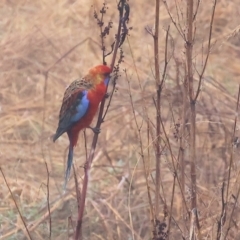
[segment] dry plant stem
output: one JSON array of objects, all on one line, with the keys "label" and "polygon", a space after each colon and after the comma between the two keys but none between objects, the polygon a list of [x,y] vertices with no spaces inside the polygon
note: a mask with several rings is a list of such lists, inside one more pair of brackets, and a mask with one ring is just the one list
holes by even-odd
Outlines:
[{"label": "dry plant stem", "polygon": [[[210,53],[211,48],[211,44],[212,34],[213,24],[215,12],[217,1],[218,0],[215,0],[213,4],[213,7],[211,17],[209,32],[208,38],[207,55],[204,62],[203,68],[200,74],[199,75],[199,80],[198,87],[196,92],[195,101],[196,101],[199,95],[201,88],[203,76],[207,65]],[[196,12],[195,17],[197,13],[198,12]],[[198,3],[199,5],[199,0]]]},{"label": "dry plant stem", "polygon": [[[102,53],[102,61],[104,65],[105,63],[105,54],[104,43],[104,39],[105,38],[101,37],[101,41]],[[101,12],[101,22],[103,22],[104,14],[105,13]],[[103,30],[103,25],[100,25],[100,34],[102,34]],[[105,6],[105,5],[102,7],[104,8]],[[106,3],[102,3],[104,4],[105,4]]]},{"label": "dry plant stem", "polygon": [[165,7],[172,22],[177,30],[181,37],[185,40],[185,37],[184,32],[181,27],[181,25],[177,25],[176,21],[174,20],[169,8],[166,0],[163,0],[163,3]]},{"label": "dry plant stem", "polygon": [[[148,182],[148,178],[145,180],[147,180],[148,196],[150,207],[150,214],[152,220],[153,218],[153,205],[151,196],[150,191],[150,187]],[[153,138],[153,134],[151,134],[151,130],[150,123],[148,120],[147,124],[148,128],[147,126],[147,131],[148,145],[149,147],[150,145],[150,134]],[[150,148],[148,147],[148,162],[150,162]],[[147,170],[147,175],[149,175],[150,171],[150,163]]]},{"label": "dry plant stem", "polygon": [[106,234],[107,232],[107,238],[106,238],[107,240],[110,239],[108,240],[114,239],[113,234],[113,232],[110,225],[109,224],[105,216],[101,210],[101,205],[96,203],[96,202],[90,199],[90,203],[91,203],[93,209],[95,209],[95,210],[100,218],[101,218],[102,225],[104,229],[103,230]]},{"label": "dry plant stem", "polygon": [[[147,187],[148,198],[150,210],[151,219],[154,219],[153,211],[153,207],[150,190],[149,182],[148,178],[149,172],[148,173],[149,168],[147,168],[146,160],[144,155],[142,141],[139,140],[141,152],[141,157],[143,162],[145,178]],[[143,89],[138,72],[138,71],[135,60],[133,54],[132,48],[130,43],[128,37],[127,38],[131,56],[133,61],[134,67],[135,73],[136,71],[139,86],[142,96],[142,100],[141,105],[142,103],[143,112],[147,115],[145,116],[147,123],[149,127],[150,125],[147,108],[146,105],[144,98],[143,91]],[[137,121],[135,119],[135,125],[136,123],[137,125]],[[139,137],[141,137],[141,132],[138,133],[140,133]],[[127,75],[126,74],[126,79],[128,79]],[[138,127],[136,124],[137,130],[138,128]],[[130,191],[129,189],[129,193],[130,195]],[[154,230],[154,225],[153,228]],[[134,111],[134,108],[133,109]],[[133,176],[132,177],[133,179]],[[130,203],[129,204],[130,206]]]},{"label": "dry plant stem", "polygon": [[191,240],[198,239],[202,239],[202,235],[200,231],[199,219],[197,210],[195,207],[193,210],[192,208],[191,215],[191,220],[190,224],[189,239]]},{"label": "dry plant stem", "polygon": [[172,187],[171,202],[169,218],[168,227],[168,231],[167,229],[168,234],[167,239],[169,239],[171,225],[172,215],[173,207],[174,199],[175,191],[176,179],[177,175],[175,172],[174,175],[173,183]]},{"label": "dry plant stem", "polygon": [[218,221],[217,235],[217,239],[221,239],[222,228],[225,222],[226,218],[225,219],[226,214],[226,210],[225,209],[226,205],[225,203],[224,196],[225,182],[222,183],[221,194],[221,201],[222,209],[221,213],[220,218]]},{"label": "dry plant stem", "polygon": [[73,164],[73,172],[74,176],[75,188],[76,196],[78,205],[78,209],[79,209],[79,205],[81,197],[80,192],[78,181],[75,167]]},{"label": "dry plant stem", "polygon": [[[182,195],[181,202],[182,202],[181,206],[182,218],[184,223],[185,221],[183,232],[184,232],[184,236],[187,236],[188,228],[188,221],[190,216],[190,212],[186,206],[185,191],[185,171],[186,167],[185,158],[185,144],[186,138],[185,140],[186,135],[186,131],[187,113],[187,104],[188,98],[187,94],[188,94],[187,84],[186,69],[185,70],[185,74],[183,86],[182,101],[183,101],[181,111],[182,114],[181,117],[180,139],[179,144],[178,162],[180,165],[180,177]],[[179,67],[177,63],[177,79],[179,76]]]},{"label": "dry plant stem", "polygon": [[196,185],[196,155],[195,142],[196,132],[195,134],[196,128],[196,105],[194,93],[193,78],[193,66],[192,57],[193,43],[194,45],[193,38],[193,0],[187,0],[187,35],[185,44],[186,48],[186,55],[187,75],[188,89],[189,93],[190,109],[191,113],[190,120],[190,150],[191,172],[191,209],[196,208],[197,206]]},{"label": "dry plant stem", "polygon": [[200,4],[200,0],[197,0],[197,3],[196,10],[195,10],[193,19],[195,22],[197,15]]},{"label": "dry plant stem", "polygon": [[50,177],[48,166],[46,160],[45,163],[47,174],[47,185],[46,183],[47,191],[47,205],[49,216],[49,239],[51,239],[52,223],[51,218],[50,203],[50,198],[49,183],[49,175]]},{"label": "dry plant stem", "polygon": [[161,145],[160,136],[161,131],[160,127],[161,101],[161,91],[162,85],[160,82],[159,58],[159,52],[158,48],[159,48],[158,44],[159,34],[159,16],[160,4],[160,0],[156,0],[155,25],[155,32],[153,36],[154,42],[154,51],[155,71],[156,88],[157,96],[157,104],[156,109],[157,113],[156,120],[156,174],[155,195],[155,219],[157,219],[159,214],[159,204],[160,184],[160,166],[161,154],[160,143]]},{"label": "dry plant stem", "polygon": [[86,42],[87,40],[91,40],[91,38],[86,38],[86,39],[80,42],[74,46],[65,53],[55,62],[47,69],[45,74],[48,74],[52,68],[60,62],[72,52],[79,46]]},{"label": "dry plant stem", "polygon": [[[182,196],[182,200],[183,199],[185,200],[181,187],[180,181],[178,176],[177,174],[177,170],[176,166],[174,162],[174,157],[171,146],[170,141],[165,129],[164,125],[162,121],[162,119],[160,119],[160,120],[162,127],[163,132],[166,139],[167,146],[170,152],[172,163],[174,179],[173,184],[171,200],[171,207],[169,213],[169,220],[168,229],[168,233],[170,233],[171,222],[172,216],[172,210],[174,197],[175,191],[175,181],[176,179],[179,185]],[[187,210],[187,205],[185,201],[185,206]]]},{"label": "dry plant stem", "polygon": [[[185,144],[186,126],[186,120],[187,102],[187,85],[186,78],[185,76],[183,87],[183,102],[182,107],[181,126],[180,134],[179,153],[180,170],[181,174],[181,188],[183,193],[182,200],[182,211],[183,217],[184,219],[185,212],[188,210],[184,208],[185,200],[185,167],[186,167],[184,158],[185,156]],[[185,75],[186,77],[186,74]]]},{"label": "dry plant stem", "polygon": [[236,208],[238,201],[240,193],[240,184],[238,187],[238,191],[236,196],[235,197],[234,205],[233,205],[232,209],[228,223],[228,225],[226,233],[224,237],[224,240],[226,239],[229,231],[231,227],[231,225],[233,218],[233,214],[236,209]]},{"label": "dry plant stem", "polygon": [[27,226],[21,213],[16,201],[12,192],[7,181],[4,173],[3,172],[2,168],[0,166],[0,170],[4,179],[6,185],[10,193],[13,200],[18,213],[21,219],[26,231],[27,235],[26,237],[31,240],[32,240],[32,238],[29,231]]},{"label": "dry plant stem", "polygon": [[[238,176],[236,182],[237,184],[238,182],[238,188],[237,195],[232,195],[234,199],[234,205],[233,205],[231,213],[229,218],[228,225],[226,233],[224,237],[225,240],[227,236],[232,224],[233,218],[233,214],[236,209],[236,208],[238,201],[240,193],[240,183],[239,179],[240,173],[239,171]],[[239,91],[240,93],[240,88]]]},{"label": "dry plant stem", "polygon": [[[231,173],[233,163],[234,147],[234,141],[236,130],[237,123],[238,119],[239,103],[240,97],[240,85],[239,85],[237,101],[235,115],[236,113],[235,117],[233,129],[232,138],[232,143],[230,157],[230,161],[228,169],[227,188],[226,193],[226,197],[224,202],[224,189],[225,185],[223,182],[222,191],[222,209],[220,219],[218,222],[217,237],[217,239],[226,239],[227,236],[230,229],[230,227],[232,220],[233,214],[239,197],[240,191],[240,186],[238,186],[238,190],[237,194],[234,199],[235,199],[234,205],[231,212],[228,222],[228,226],[226,232],[224,236],[222,236],[223,232],[223,227],[226,221],[227,215],[226,209],[227,203],[229,200],[228,198],[229,196]],[[237,183],[238,179],[238,177],[236,181]]]},{"label": "dry plant stem", "polygon": [[[228,201],[229,193],[230,184],[231,174],[232,166],[233,164],[234,144],[232,144],[231,149],[230,161],[229,165],[228,176],[227,182],[226,197],[226,201]],[[239,84],[238,95],[236,108],[234,124],[233,128],[232,139],[232,143],[233,143],[235,136],[236,128],[238,117],[239,102],[240,98],[240,86]]]},{"label": "dry plant stem", "polygon": [[[127,229],[131,230],[131,228],[128,223],[127,221],[122,218],[121,214],[119,214],[118,209],[117,209],[111,204],[106,200],[102,200],[102,199],[100,200],[102,205],[104,205],[113,212],[115,216],[118,216],[116,217],[120,220],[117,222],[121,222]],[[139,234],[138,232],[133,230],[134,232],[135,237],[136,235],[137,240],[142,240],[142,238]],[[118,239],[121,240],[126,240],[124,239]]]},{"label": "dry plant stem", "polygon": [[[153,216],[152,199],[151,199],[149,182],[148,181],[148,177],[149,173],[148,173],[144,155],[143,143],[142,139],[141,130],[142,124],[140,125],[137,120],[136,112],[135,110],[131,92],[131,90],[129,78],[126,71],[125,70],[125,74],[128,84],[128,88],[131,105],[134,118],[134,120],[137,130],[138,139],[140,147],[140,154],[143,161],[144,168],[144,172],[147,188],[147,190],[150,208],[150,214],[152,218]],[[132,176],[129,188],[129,211],[130,225],[131,227],[133,240],[135,239],[134,234],[133,223],[131,215],[130,208],[131,203],[130,198],[131,187],[132,183],[133,175]]]},{"label": "dry plant stem", "polygon": [[41,29],[36,25],[35,24],[35,28],[41,33],[44,38],[46,38],[46,39],[51,46],[55,49],[60,56],[61,56],[61,53],[59,48],[57,47],[56,46],[52,41],[42,30],[43,29]]},{"label": "dry plant stem", "polygon": [[172,56],[172,53],[171,55],[168,60],[168,41],[169,37],[170,25],[169,25],[166,31],[165,44],[164,63],[164,67],[162,75],[162,79],[160,85],[162,91],[163,84],[165,80],[167,71],[167,68],[170,60]]},{"label": "dry plant stem", "polygon": [[[84,167],[84,176],[82,186],[81,198],[79,204],[78,214],[77,227],[76,225],[75,240],[76,240],[80,239],[81,233],[83,215],[85,207],[85,203],[86,197],[89,178],[89,172],[93,160],[96,147],[98,139],[98,135],[99,134],[95,133],[93,139],[90,152],[87,160]],[[120,40],[121,28],[121,22],[123,15],[123,11],[119,11],[120,13],[118,26],[118,30],[116,38],[116,41],[114,49],[113,56],[111,64],[111,69],[113,69],[115,62],[117,54],[117,52]],[[100,129],[101,123],[102,123],[102,119],[105,103],[105,97],[101,103],[98,118],[96,127]],[[123,6],[125,1],[121,1],[120,8],[121,6],[123,10]]]},{"label": "dry plant stem", "polygon": [[46,101],[46,97],[48,82],[48,71],[43,75],[45,75],[43,97],[43,111],[42,120],[41,137],[41,150],[42,156],[45,162],[45,165],[47,173],[47,185],[46,183],[47,191],[47,205],[49,217],[49,239],[51,239],[52,224],[51,219],[50,203],[50,199],[49,182],[49,171],[45,156],[44,148],[44,144],[43,137],[45,126],[45,117]]},{"label": "dry plant stem", "polygon": [[[175,163],[173,152],[171,146],[170,141],[165,129],[162,119],[160,117],[160,120],[163,132],[166,139],[167,146],[169,150],[171,157],[173,170],[174,178],[174,184],[176,179],[177,180],[181,193],[184,204],[184,205],[187,211],[187,205],[186,201],[184,197],[184,194],[181,187],[181,183],[177,173],[177,169]],[[170,218],[169,216],[168,233],[170,232],[170,231],[172,215],[172,211],[174,195],[175,188],[173,185],[172,195],[171,206],[169,214]]]},{"label": "dry plant stem", "polygon": [[73,230],[74,229],[73,224],[72,217],[70,217],[72,216],[68,217],[68,223],[67,232],[67,236],[71,235],[70,234],[70,230],[69,232],[70,226]]},{"label": "dry plant stem", "polygon": [[[134,121],[137,129],[139,141],[141,152],[141,156],[143,159],[143,151],[142,140],[140,132],[141,132],[141,128],[138,125],[138,124],[135,111],[133,102],[132,97],[131,91],[130,82],[127,75],[127,72],[125,72],[127,81],[128,82],[129,94],[131,104],[134,117]],[[133,224],[132,217],[130,209],[131,204],[130,197],[132,181],[133,178],[131,178],[131,180],[129,188],[129,198],[128,202],[129,208],[128,206],[129,212],[129,216],[131,229],[132,235],[133,240],[135,239],[135,237],[133,233]],[[146,170],[145,172],[144,170],[146,181],[147,182]],[[151,208],[150,211],[152,210]],[[149,194],[149,191],[148,192]]]}]

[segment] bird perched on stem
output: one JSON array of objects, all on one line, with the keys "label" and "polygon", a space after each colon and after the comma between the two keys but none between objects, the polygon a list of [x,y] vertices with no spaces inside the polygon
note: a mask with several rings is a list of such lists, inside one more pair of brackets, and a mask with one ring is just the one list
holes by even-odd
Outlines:
[{"label": "bird perched on stem", "polygon": [[69,140],[69,147],[67,167],[65,177],[64,190],[66,187],[66,185],[70,175],[70,172],[73,159],[73,149],[77,144],[79,132],[83,129],[87,128],[91,128],[94,132],[98,132],[99,130],[95,128],[89,127],[97,111],[99,105],[105,96],[107,90],[107,86],[110,79],[111,70],[108,66],[102,65],[98,65],[98,66],[91,68],[88,73],[84,78],[73,81],[70,85],[66,90],[64,95],[62,104],[59,116],[59,120],[58,127],[53,138],[54,143],[63,133],[67,132]]}]

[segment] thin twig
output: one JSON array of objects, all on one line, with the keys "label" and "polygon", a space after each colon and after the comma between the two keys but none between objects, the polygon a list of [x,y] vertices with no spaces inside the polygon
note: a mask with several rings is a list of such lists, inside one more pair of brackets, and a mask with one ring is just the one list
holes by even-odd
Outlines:
[{"label": "thin twig", "polygon": [[[231,172],[233,163],[234,145],[235,144],[232,144],[231,149],[230,161],[229,165],[228,174],[227,184],[226,195],[226,201],[228,201],[229,193],[230,182],[231,176]],[[232,137],[232,141],[234,140],[236,129],[238,117],[239,104],[240,96],[240,85],[239,85],[237,101],[235,113],[235,118],[233,128]]]},{"label": "thin twig", "polygon": [[195,21],[197,16],[198,11],[200,4],[200,0],[197,0],[197,4],[195,12],[193,16],[193,21]]},{"label": "thin twig", "polygon": [[203,76],[205,72],[205,71],[208,61],[210,53],[211,45],[212,34],[213,24],[215,12],[217,1],[218,0],[215,0],[213,6],[212,14],[211,17],[209,33],[207,50],[207,54],[203,67],[202,71],[199,75],[199,80],[198,87],[196,93],[196,95],[194,101],[196,101],[199,95],[201,89]]},{"label": "thin twig", "polygon": [[113,96],[116,89],[116,86],[117,80],[119,76],[119,71],[120,65],[123,61],[124,56],[123,53],[122,49],[120,47],[120,54],[118,62],[114,68],[113,72],[114,74],[112,82],[113,86],[112,89],[106,109],[103,115],[102,120],[103,122],[106,116],[112,101]]},{"label": "thin twig", "polygon": [[91,38],[86,38],[86,39],[80,42],[75,45],[65,53],[58,59],[57,60],[57,61],[52,64],[46,71],[47,74],[55,65],[56,65],[60,62],[72,52],[79,46],[86,42],[87,40],[91,40]]},{"label": "thin twig", "polygon": [[163,0],[164,5],[172,22],[182,38],[185,40],[186,40],[183,30],[182,30],[180,25],[178,26],[175,20],[174,20],[169,8],[166,0]]},{"label": "thin twig", "polygon": [[[147,191],[149,204],[150,209],[151,219],[154,219],[153,210],[153,203],[151,198],[150,187],[148,178],[148,174],[150,174],[146,171],[150,168],[145,167],[147,166],[145,157],[144,152],[142,148],[143,147],[141,139],[142,138],[141,134],[139,135],[138,133],[138,137],[141,151],[140,153],[144,168],[144,174],[147,187]],[[139,88],[141,92],[142,95],[140,96],[142,97],[141,102],[143,111],[145,114],[144,119],[145,117],[147,124],[148,122],[148,126],[150,126],[150,121],[146,105],[144,98],[143,89],[138,71],[136,64],[136,62],[134,58],[132,48],[130,43],[129,38],[127,38],[131,56],[133,61],[134,67],[135,72],[136,72]],[[135,124],[137,128],[137,129],[139,133],[139,125],[136,125],[137,123],[135,119]],[[129,198],[129,207],[130,205],[130,196]],[[154,226],[151,227],[153,227],[152,229],[154,232]],[[128,79],[128,77],[126,74],[126,79]],[[151,131],[151,127],[149,132],[154,132],[152,131]],[[129,191],[129,196],[130,194],[130,189]],[[125,73],[127,73],[126,70]],[[133,108],[132,108],[133,110],[135,109]],[[130,96],[131,98],[131,93]],[[133,179],[133,174],[132,177]]]},{"label": "thin twig", "polygon": [[167,67],[169,63],[170,59],[169,57],[168,59],[168,43],[169,35],[170,25],[169,25],[166,31],[165,43],[165,47],[164,62],[164,66],[162,76],[161,83],[161,87],[160,85],[161,89],[162,89],[164,81],[165,81],[167,71]]},{"label": "thin twig", "polygon": [[32,238],[28,229],[27,224],[26,224],[22,215],[16,201],[12,192],[7,181],[4,173],[1,167],[0,166],[0,170],[4,179],[6,185],[10,193],[13,200],[18,213],[21,219],[27,233],[28,238],[31,240],[32,240]]},{"label": "thin twig", "polygon": [[236,210],[236,208],[238,201],[240,193],[240,185],[238,185],[238,189],[237,194],[234,198],[234,205],[233,205],[231,213],[229,218],[228,225],[226,233],[224,237],[224,240],[226,239],[229,231],[231,227],[231,223],[233,219],[233,215],[235,210]]},{"label": "thin twig", "polygon": [[224,198],[225,182],[222,183],[221,194],[221,202],[222,208],[220,218],[218,221],[217,234],[217,239],[221,239],[221,237],[222,229],[225,223],[226,219],[226,209],[225,211],[226,204]]},{"label": "thin twig", "polygon": [[[162,118],[160,118],[160,121],[162,129],[164,135],[166,140],[166,144],[169,150],[171,158],[173,171],[173,176],[176,177],[180,190],[182,197],[186,210],[188,209],[187,204],[185,199],[184,194],[181,187],[181,183],[179,177],[177,173],[177,169],[176,164],[175,165],[176,160],[174,156],[172,148],[170,142],[170,140],[165,129],[165,127],[163,123]],[[169,214],[170,215],[170,219],[171,219],[172,213],[171,211]],[[153,103],[156,105],[156,102]],[[171,222],[172,221],[168,222],[171,223]],[[170,227],[170,226],[171,225],[167,226]]]},{"label": "thin twig", "polygon": [[46,186],[47,190],[47,207],[49,215],[49,239],[51,239],[52,229],[52,221],[51,217],[50,204],[50,198],[49,183],[49,177],[50,175],[47,163],[45,160],[45,165],[47,173],[47,182]]},{"label": "thin twig", "polygon": [[[137,118],[136,112],[135,110],[133,101],[132,96],[130,83],[129,78],[127,74],[127,71],[125,71],[125,74],[128,85],[128,88],[130,100],[131,105],[134,118],[134,122],[136,126],[138,139],[139,143],[140,151],[140,157],[142,160],[144,168],[144,174],[147,187],[147,191],[150,209],[150,212],[152,219],[154,218],[153,211],[152,199],[151,198],[149,180],[148,181],[149,172],[146,164],[143,146],[143,142],[141,132],[142,126],[143,125],[138,123]],[[128,204],[129,206],[129,212],[130,224],[132,228],[132,234],[133,240],[134,238],[133,223],[130,210],[131,202],[130,194],[131,192],[131,187],[134,174],[134,171],[133,171],[130,183],[129,192]]]}]

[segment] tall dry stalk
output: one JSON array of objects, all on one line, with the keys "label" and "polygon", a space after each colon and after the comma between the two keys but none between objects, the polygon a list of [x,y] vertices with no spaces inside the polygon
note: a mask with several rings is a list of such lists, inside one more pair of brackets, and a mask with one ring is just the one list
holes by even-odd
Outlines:
[{"label": "tall dry stalk", "polygon": [[160,136],[161,132],[160,124],[161,106],[161,97],[162,85],[160,80],[159,59],[159,42],[158,44],[159,38],[159,18],[160,4],[160,0],[156,0],[155,15],[155,32],[153,36],[154,42],[154,59],[156,87],[156,93],[157,97],[156,104],[156,175],[155,196],[155,216],[156,220],[158,218],[159,210],[159,205],[160,185],[160,171],[161,151],[161,146],[160,148],[161,140]]},{"label": "tall dry stalk", "polygon": [[[165,44],[164,67],[162,72],[162,76],[160,76],[160,68],[159,64],[160,60],[159,51],[159,33],[160,11],[160,0],[156,0],[155,9],[155,28],[154,33],[150,28],[146,28],[147,32],[153,37],[154,53],[154,66],[156,94],[153,99],[156,111],[156,118],[155,122],[156,130],[155,137],[153,137],[153,133],[149,127],[149,131],[151,134],[154,142],[155,150],[155,173],[156,171],[155,180],[155,197],[153,221],[153,239],[156,240],[164,236],[165,236],[165,240],[169,236],[167,232],[165,235],[166,228],[165,218],[168,212],[169,213],[166,201],[161,198],[160,192],[160,188],[163,187],[161,181],[161,156],[162,152],[161,145],[161,127],[162,121],[161,104],[163,85],[166,77],[167,67],[170,60],[168,56],[168,45],[169,31],[170,27],[169,26],[166,32]],[[160,208],[160,202],[164,204],[164,208],[162,210],[164,213],[164,218],[162,222],[159,220]],[[174,197],[175,189],[175,182],[174,180],[173,188],[172,203]],[[170,209],[170,213],[172,209],[172,204],[171,205]],[[165,133],[165,135],[168,140],[168,135],[167,137]],[[170,223],[171,221],[171,215],[170,217]]]},{"label": "tall dry stalk", "polygon": [[[198,97],[201,91],[203,77],[208,61],[210,53],[212,33],[212,29],[216,4],[216,0],[215,0],[213,4],[213,8],[211,16],[209,32],[208,36],[207,53],[206,57],[203,62],[203,66],[201,72],[199,73],[196,68],[195,64],[193,61],[193,52],[195,41],[195,36],[197,29],[195,23],[199,9],[200,4],[200,0],[186,0],[186,25],[185,27],[181,25],[180,16],[184,17],[182,8],[176,5],[177,17],[177,21],[175,20],[170,11],[167,1],[163,1],[171,20],[184,42],[186,51],[185,52],[185,65],[184,69],[185,75],[183,83],[182,106],[181,122],[180,137],[178,157],[178,162],[180,163],[181,181],[181,190],[183,194],[182,199],[182,214],[185,214],[184,208],[185,202],[184,196],[185,190],[185,153],[186,120],[188,116],[188,108],[190,108],[190,114],[189,118],[190,124],[190,128],[189,133],[190,137],[189,141],[190,151],[189,158],[190,156],[190,181],[191,185],[190,189],[191,193],[191,210],[195,209],[197,212],[197,183],[196,160],[196,105]],[[198,73],[198,84],[196,90],[194,88],[194,73]],[[176,59],[177,70],[179,73],[179,65]],[[196,226],[199,231],[199,223],[197,222],[195,226]]]},{"label": "tall dry stalk", "polygon": [[188,93],[190,108],[191,115],[190,118],[190,151],[191,173],[191,209],[193,209],[197,207],[197,201],[196,170],[196,142],[195,144],[196,138],[196,102],[194,90],[193,77],[193,47],[194,43],[193,38],[193,20],[194,22],[193,15],[193,0],[187,0],[187,13],[186,17],[187,21],[187,32],[185,45],[186,49],[186,75],[188,87]]},{"label": "tall dry stalk", "polygon": [[[81,239],[82,238],[81,234],[83,217],[84,216],[85,202],[87,194],[88,185],[89,179],[89,174],[91,166],[94,156],[96,147],[98,140],[98,135],[99,134],[95,133],[93,139],[90,152],[85,164],[84,169],[84,174],[81,192],[81,198],[77,200],[79,205],[78,210],[78,216],[75,234],[75,240]],[[123,43],[128,32],[126,24],[128,22],[130,10],[126,0],[120,0],[118,4],[119,17],[118,28],[115,41],[112,46],[114,46],[113,51],[113,55],[111,65],[112,72],[114,72],[114,67],[117,55],[117,52],[119,48]],[[103,99],[100,106],[98,118],[96,128],[100,129],[101,125],[103,121],[103,115],[105,118],[106,112],[104,115],[105,99]],[[103,41],[104,35],[101,35],[102,40],[103,62],[104,65],[105,61],[105,57],[109,54],[105,55],[105,46],[103,46]],[[99,24],[102,34],[104,31],[102,25],[102,20],[101,19]],[[119,64],[121,61],[121,55],[120,57]],[[104,7],[105,9],[105,2]]]}]

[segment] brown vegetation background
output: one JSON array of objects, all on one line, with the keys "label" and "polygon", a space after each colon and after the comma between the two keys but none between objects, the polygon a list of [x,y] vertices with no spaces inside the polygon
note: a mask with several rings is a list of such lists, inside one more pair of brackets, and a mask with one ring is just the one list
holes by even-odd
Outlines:
[{"label": "brown vegetation background", "polygon": [[[99,30],[93,17],[93,6],[100,10],[102,1],[47,0],[37,1],[0,1],[0,135],[0,165],[33,239],[47,239],[49,234],[49,219],[47,207],[47,178],[46,161],[50,174],[50,200],[52,228],[52,239],[67,239],[73,232],[71,221],[75,222],[77,210],[73,174],[68,184],[68,189],[65,194],[62,190],[68,141],[65,134],[53,145],[51,138],[57,127],[59,111],[64,91],[68,84],[75,79],[84,75],[89,68],[101,62],[101,51],[99,45]],[[154,179],[154,150],[152,142],[147,139],[148,131],[142,104],[146,104],[149,116],[155,121],[155,109],[152,98],[155,92],[153,39],[145,30],[146,26],[154,27],[155,7],[153,1],[130,1],[131,13],[129,25],[133,27],[128,38],[123,47],[125,59],[122,68],[126,69],[131,88],[129,92],[127,78],[122,70],[105,123],[103,123],[94,162],[91,171],[83,229],[84,239],[151,239],[151,223],[143,165],[140,156],[138,133],[133,116],[130,98],[131,94],[138,123],[142,125],[141,132],[144,149],[150,171]],[[197,174],[200,221],[205,239],[213,239],[216,224],[221,212],[221,186],[226,177],[229,162],[240,70],[239,60],[240,52],[239,19],[240,7],[237,1],[219,0],[217,4],[213,30],[211,54],[204,77],[202,89],[197,105]],[[160,70],[163,71],[166,30],[170,23],[169,53],[172,57],[167,68],[167,77],[164,85],[162,107],[162,118],[175,155],[178,149],[178,125],[181,115],[181,88],[184,74],[182,64],[185,60],[185,46],[162,3],[160,13]],[[2,175],[0,175],[0,239],[27,239],[23,224]],[[194,48],[194,56],[195,72],[202,67],[206,49],[212,5],[212,1],[205,1],[200,7],[196,23],[196,38]],[[170,205],[173,176],[169,151],[163,147],[161,170],[162,195]],[[75,168],[80,181],[86,156],[83,134],[81,134],[74,158]],[[237,234],[240,230],[240,211],[237,205],[228,239],[237,239]],[[239,168],[239,153],[236,147],[234,157],[234,169],[231,180],[231,193],[234,197],[236,189],[234,183],[237,179]],[[181,218],[181,196],[176,189],[173,215],[176,221]],[[115,1],[107,1],[109,7],[107,17],[114,22],[118,18]],[[169,239],[180,239],[181,233],[175,223]],[[186,154],[186,188],[190,187],[189,174],[189,160]],[[176,17],[175,1],[168,1],[172,14]],[[89,149],[93,133],[87,129],[87,149]],[[74,47],[73,51],[56,64],[58,59]],[[112,36],[107,42],[111,43],[117,25],[113,25]],[[154,180],[151,180],[150,191],[154,191]],[[186,151],[188,151],[189,137],[186,135]],[[184,1],[177,1],[184,9]],[[139,80],[143,88],[143,93],[139,87]],[[49,70],[47,80],[44,74]]]}]

